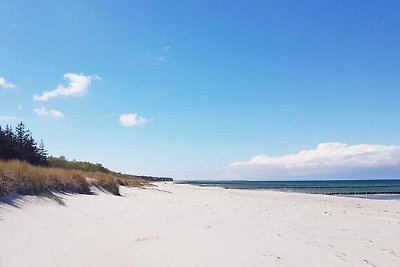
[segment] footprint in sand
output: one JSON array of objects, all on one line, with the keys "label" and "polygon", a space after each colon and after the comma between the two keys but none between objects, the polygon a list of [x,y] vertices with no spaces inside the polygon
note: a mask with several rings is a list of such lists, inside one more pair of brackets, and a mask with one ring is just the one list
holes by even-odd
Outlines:
[{"label": "footprint in sand", "polygon": [[347,255],[346,253],[338,252],[334,254],[336,255],[335,256],[339,258],[341,260],[345,262],[347,262],[347,258],[346,260]]},{"label": "footprint in sand", "polygon": [[[272,255],[269,255],[270,258],[271,256],[272,257],[278,260],[282,260],[282,258],[280,256],[271,254]],[[265,257],[269,257],[266,254],[263,254],[260,256]]]},{"label": "footprint in sand", "polygon": [[141,242],[157,239],[158,241],[159,237],[157,236],[153,237],[147,237],[137,238],[136,240],[137,242]]},{"label": "footprint in sand", "polygon": [[366,259],[362,260],[367,264],[371,266],[375,267],[377,266],[368,260]]},{"label": "footprint in sand", "polygon": [[315,241],[308,241],[304,243],[308,244],[306,245],[316,246],[321,248],[321,244]]},{"label": "footprint in sand", "polygon": [[388,253],[393,256],[398,257],[400,257],[396,252],[390,249],[382,249],[382,251]]}]

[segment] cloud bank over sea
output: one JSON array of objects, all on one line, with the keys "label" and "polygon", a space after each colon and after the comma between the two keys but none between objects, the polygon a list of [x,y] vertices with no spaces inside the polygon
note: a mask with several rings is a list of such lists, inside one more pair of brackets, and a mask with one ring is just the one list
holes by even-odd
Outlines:
[{"label": "cloud bank over sea", "polygon": [[299,178],[334,178],[338,179],[347,178],[377,178],[400,177],[400,146],[376,145],[367,144],[351,145],[334,142],[332,143],[321,143],[315,149],[304,150],[297,153],[280,156],[257,155],[246,161],[239,161],[231,163],[228,168],[229,174],[233,177],[247,179],[276,179]]}]

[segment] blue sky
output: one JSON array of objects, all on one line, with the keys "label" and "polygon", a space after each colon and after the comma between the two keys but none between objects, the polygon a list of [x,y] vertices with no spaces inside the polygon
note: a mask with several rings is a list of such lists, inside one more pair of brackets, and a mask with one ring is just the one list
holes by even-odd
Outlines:
[{"label": "blue sky", "polygon": [[[1,1],[0,6],[0,78],[0,125],[15,124],[19,120],[24,121],[36,137],[44,140],[50,153],[57,156],[64,155],[68,158],[102,163],[113,170],[148,175],[171,176],[182,179],[195,178],[269,178],[280,177],[335,176],[331,169],[303,173],[304,159],[295,156],[301,151],[311,151],[312,162],[332,162],[332,156],[342,152],[361,158],[355,163],[343,160],[333,167],[347,166],[351,175],[364,174],[370,168],[385,170],[370,172],[379,177],[395,177],[400,163],[400,104],[400,3],[396,1],[217,1],[117,1],[87,1]],[[55,96],[44,101],[33,98],[58,88],[73,89],[64,75],[69,73],[87,78],[91,82],[79,92]],[[319,146],[330,151],[319,153],[317,146],[322,143],[336,143],[331,146]],[[127,113],[128,124],[122,125],[120,116]],[[362,158],[372,148],[375,158]],[[287,154],[295,155],[290,162],[284,161]],[[280,172],[289,166],[296,172]],[[379,162],[372,167],[363,161]],[[386,158],[397,159],[387,163]],[[264,156],[253,161],[258,154]],[[348,144],[346,148],[337,143]],[[238,171],[237,166],[246,167]]]}]

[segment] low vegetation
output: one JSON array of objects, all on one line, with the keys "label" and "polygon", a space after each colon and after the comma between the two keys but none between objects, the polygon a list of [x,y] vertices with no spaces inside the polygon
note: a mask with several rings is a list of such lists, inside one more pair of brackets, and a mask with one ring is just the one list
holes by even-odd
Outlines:
[{"label": "low vegetation", "polygon": [[0,160],[0,199],[14,193],[24,195],[52,195],[56,192],[65,193],[69,193],[92,194],[91,188],[95,187],[116,195],[120,195],[119,190],[119,185],[128,186],[142,186],[147,182],[139,179],[132,179],[97,171],[93,172],[72,169],[50,168],[48,167],[34,166],[26,162],[17,160],[4,161]]},{"label": "low vegetation", "polygon": [[39,144],[34,139],[30,131],[26,129],[26,125],[21,122],[14,129],[8,125],[4,128],[0,127],[0,201],[6,197],[14,194],[25,195],[30,195],[55,196],[54,193],[69,193],[92,194],[93,188],[97,188],[106,191],[115,195],[120,195],[119,186],[141,186],[157,179],[165,179],[167,178],[146,177],[123,174],[111,171],[99,163],[93,163],[84,161],[68,160],[63,156],[59,157],[48,156],[48,153],[44,146],[43,140]]},{"label": "low vegetation", "polygon": [[115,172],[108,169],[99,163],[93,163],[84,161],[68,160],[63,156],[57,157],[49,156],[47,158],[47,162],[46,166],[65,169],[78,170],[90,172],[100,172],[108,174],[123,179],[132,179],[150,181],[173,181],[173,178],[163,177],[146,176],[138,175],[126,174],[119,172]]},{"label": "low vegetation", "polygon": [[95,164],[90,162],[73,160],[71,161],[67,160],[64,156],[56,157],[50,156],[48,157],[47,158],[47,166],[52,167],[66,169],[73,169],[92,172],[94,172],[113,173],[112,171],[104,167],[102,164],[98,163]]}]

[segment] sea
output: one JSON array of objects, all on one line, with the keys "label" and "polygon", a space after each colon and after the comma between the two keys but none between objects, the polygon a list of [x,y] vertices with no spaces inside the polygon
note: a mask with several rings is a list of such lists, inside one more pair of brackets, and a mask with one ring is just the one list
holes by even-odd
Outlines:
[{"label": "sea", "polygon": [[315,194],[338,195],[374,199],[383,199],[400,200],[400,179],[380,179],[378,180],[325,180],[283,181],[259,181],[237,180],[202,180],[180,181],[183,183],[201,186],[208,186],[221,187],[231,189],[271,190],[276,191],[306,193]]}]

